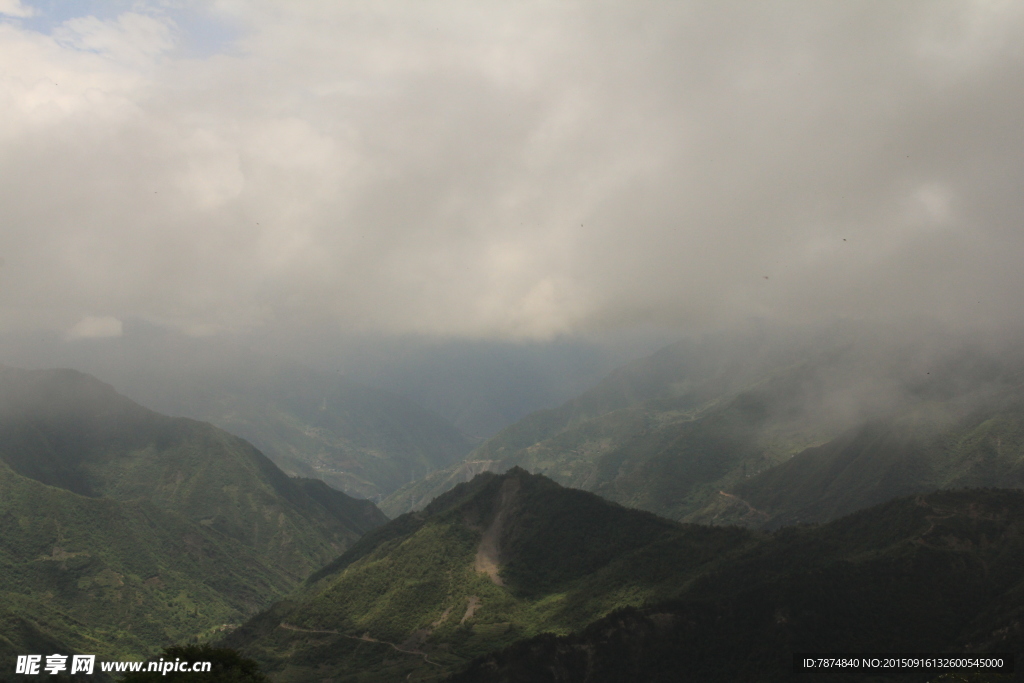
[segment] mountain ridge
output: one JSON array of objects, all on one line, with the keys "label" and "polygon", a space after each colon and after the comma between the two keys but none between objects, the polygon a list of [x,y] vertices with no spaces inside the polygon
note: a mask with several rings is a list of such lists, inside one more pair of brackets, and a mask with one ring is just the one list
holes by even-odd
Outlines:
[{"label": "mountain ridge", "polygon": [[[678,523],[602,500],[592,493],[564,488],[545,477],[514,469],[503,475],[484,473],[456,487],[422,511],[404,515],[372,533],[301,588],[227,637],[225,643],[260,661],[280,683],[325,676],[339,683],[360,680],[428,680],[450,671],[453,682],[677,680],[710,681],[793,681],[792,652],[888,651],[1017,652],[1024,643],[1024,585],[1018,570],[1024,559],[1024,491],[972,489],[933,492],[895,499],[820,525],[790,526],[771,532]],[[493,531],[495,568],[478,561]],[[863,680],[861,676],[822,680]],[[927,680],[915,675],[898,680]]]},{"label": "mountain ridge", "polygon": [[324,480],[328,485],[357,497],[378,500],[403,484],[460,458],[471,449],[469,440],[451,424],[410,399],[354,381],[338,373],[316,370],[274,354],[265,354],[219,339],[190,337],[136,320],[126,322],[123,337],[65,342],[28,356],[50,367],[56,363],[103,377],[122,394],[166,415],[186,417],[211,423],[252,443],[289,475]]}]

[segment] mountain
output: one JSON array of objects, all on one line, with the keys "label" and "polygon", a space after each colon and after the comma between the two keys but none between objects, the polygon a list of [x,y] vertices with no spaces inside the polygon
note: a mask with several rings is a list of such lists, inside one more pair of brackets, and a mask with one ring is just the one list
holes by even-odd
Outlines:
[{"label": "mountain", "polygon": [[[793,652],[1019,652],[1024,644],[1024,491],[967,489],[900,498],[819,526],[789,526],[769,534],[740,528],[681,524],[613,504],[586,492],[563,488],[543,477],[514,469],[503,475],[486,473],[454,488],[419,513],[407,514],[367,534],[346,553],[309,578],[306,585],[226,637],[224,643],[260,662],[275,681],[426,681],[452,674],[458,683],[494,681],[765,681],[806,680],[791,673]],[[863,681],[864,673],[853,676],[815,676],[814,681]],[[896,680],[929,680],[916,673]]]},{"label": "mountain", "polygon": [[[731,681],[921,681],[941,679],[942,670],[898,675],[836,669],[805,674],[792,672],[793,653],[1019,653],[1024,645],[1024,581],[1019,570],[1024,558],[1024,491],[962,490],[899,499],[817,527],[788,527],[747,548],[686,584],[674,600],[621,609],[569,635],[543,634],[478,658],[449,680],[453,683],[507,683],[522,681],[561,683]],[[1007,681],[1003,676],[946,677],[940,680]]]},{"label": "mountain", "polygon": [[686,423],[779,365],[797,362],[800,354],[784,345],[768,343],[761,334],[750,338],[685,340],[623,366],[588,391],[556,408],[534,412],[501,432],[468,454],[464,460],[404,486],[380,503],[382,508],[391,516],[422,507],[439,494],[483,471],[503,471],[515,465],[540,472],[566,485],[592,490],[598,480],[599,460],[612,451],[629,449],[636,438],[649,435],[652,428]]},{"label": "mountain", "polygon": [[503,475],[483,474],[454,488],[419,513],[407,514],[369,533],[344,554],[311,576],[305,586],[229,635],[224,642],[260,662],[276,681],[299,681],[330,677],[334,680],[417,680],[460,668],[473,657],[544,632],[570,633],[618,608],[670,597],[689,581],[758,541],[757,534],[741,529],[683,525],[640,511],[630,510],[586,492],[563,488],[550,480],[517,468]]},{"label": "mountain", "polygon": [[261,354],[216,338],[192,338],[138,322],[127,323],[122,338],[86,339],[45,345],[35,354],[49,366],[59,363],[105,378],[121,393],[161,413],[209,422],[249,441],[289,475],[320,479],[349,495],[378,500],[404,484],[461,459],[471,449],[468,439],[448,422],[405,398],[352,381],[337,373],[321,372],[277,356]]},{"label": "mountain", "polygon": [[[595,387],[557,409],[534,413],[477,448],[464,461],[403,487],[383,501],[380,507],[391,516],[419,507],[452,486],[482,471],[502,471],[514,465],[541,473],[565,485],[592,491],[619,503],[682,521],[755,524],[766,522],[759,505],[739,492],[753,480],[764,482],[763,490],[785,496],[788,489],[783,480],[798,462],[823,462],[817,455],[837,449],[852,434],[885,423],[895,439],[916,439],[919,447],[933,450],[951,425],[973,413],[979,423],[1005,408],[1007,415],[1018,409],[1007,402],[1024,376],[1020,349],[995,352],[964,341],[934,337],[931,344],[834,333],[823,336],[773,338],[768,334],[682,342],[621,368]],[[1014,478],[959,479],[934,475],[836,510],[832,517],[903,494],[962,484],[1016,486]],[[872,472],[897,454],[873,448]],[[806,479],[809,492],[824,484]],[[969,457],[965,451],[940,457]]]},{"label": "mountain", "polygon": [[971,487],[1001,487],[1024,488],[1024,386],[1009,386],[970,401],[931,403],[893,419],[872,421],[818,447],[809,448],[784,463],[734,485],[705,508],[689,516],[688,520],[719,523],[742,523],[773,527],[793,523],[826,521],[896,497],[935,490]]},{"label": "mountain", "polygon": [[361,535],[387,520],[371,502],[353,499],[318,482],[290,479],[250,444],[211,425],[184,418],[168,418],[136,404],[93,377],[71,370],[24,371],[0,366],[0,592],[0,651],[23,654],[47,643],[46,650],[140,657],[160,646],[237,622],[292,588],[308,574],[351,546]]}]

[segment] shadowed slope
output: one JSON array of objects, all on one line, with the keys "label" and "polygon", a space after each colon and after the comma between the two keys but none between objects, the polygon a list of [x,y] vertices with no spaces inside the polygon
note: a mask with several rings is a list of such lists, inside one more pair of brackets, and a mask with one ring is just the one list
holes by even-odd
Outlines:
[{"label": "shadowed slope", "polygon": [[[792,653],[943,652],[960,653],[1019,652],[1024,644],[1024,590],[1019,568],[1024,560],[1024,493],[1016,491],[962,491],[937,493],[890,502],[817,528],[788,528],[711,570],[688,586],[676,600],[618,611],[569,636],[541,635],[474,661],[453,683],[511,683],[516,680],[559,683],[608,683],[620,681],[706,682],[811,680],[792,672]],[[815,681],[864,681],[867,674],[836,670],[814,674]],[[915,672],[877,679],[923,681],[939,677],[937,672]]]}]

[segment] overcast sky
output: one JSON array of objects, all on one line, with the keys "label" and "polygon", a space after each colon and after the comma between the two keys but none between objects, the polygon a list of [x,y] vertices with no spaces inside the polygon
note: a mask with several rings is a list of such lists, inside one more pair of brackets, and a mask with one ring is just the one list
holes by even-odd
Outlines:
[{"label": "overcast sky", "polygon": [[801,323],[831,317],[928,317],[960,326],[1022,321],[1024,290],[1024,2],[673,2],[340,2],[336,1],[80,2],[0,2],[0,333],[45,328],[76,336],[116,335],[123,320],[139,317],[193,333],[316,329],[477,339],[540,339],[654,325],[690,331],[720,327],[753,317]]}]

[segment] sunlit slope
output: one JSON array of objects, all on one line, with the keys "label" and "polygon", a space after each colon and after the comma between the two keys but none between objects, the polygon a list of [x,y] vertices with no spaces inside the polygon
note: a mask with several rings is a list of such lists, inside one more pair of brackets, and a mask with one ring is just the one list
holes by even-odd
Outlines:
[{"label": "sunlit slope", "polygon": [[144,500],[125,502],[104,498],[88,498],[20,476],[0,462],[0,638],[0,656],[7,665],[16,654],[44,653],[37,647],[48,639],[55,644],[44,652],[84,652],[113,657],[148,654],[155,646],[185,639],[241,619],[295,584],[295,577],[248,546],[213,529]]},{"label": "sunlit slope", "polygon": [[0,497],[5,602],[5,637],[14,645],[38,633],[77,648],[91,642],[98,651],[139,654],[223,624],[240,621],[352,545],[365,532],[387,520],[369,501],[355,500],[317,481],[291,480],[247,442],[202,422],[159,415],[121,396],[97,379],[71,370],[29,371],[1,368],[0,373]]},{"label": "sunlit slope", "polygon": [[[453,683],[503,683],[556,680],[568,683],[597,681],[708,682],[806,680],[792,673],[792,652],[950,652],[957,653],[1020,652],[1024,642],[1024,580],[1019,569],[1024,561],[1024,491],[972,490],[942,492],[891,501],[820,527],[786,528],[711,570],[685,587],[678,599],[618,611],[569,636],[541,635],[474,661]],[[815,674],[814,681],[865,681],[869,676],[832,671]],[[877,679],[927,681],[939,676],[934,672]]]},{"label": "sunlit slope", "polygon": [[422,512],[403,516],[371,532],[345,554],[313,576],[308,587],[232,634],[227,643],[262,661],[279,680],[309,680],[315,676],[329,676],[337,680],[397,680],[411,673],[413,680],[460,667],[472,657],[544,631],[568,633],[617,608],[677,595],[689,579],[757,540],[755,535],[744,530],[680,525],[645,512],[629,510],[582,491],[564,489],[548,479],[515,468],[505,475],[485,474],[448,492]]}]

